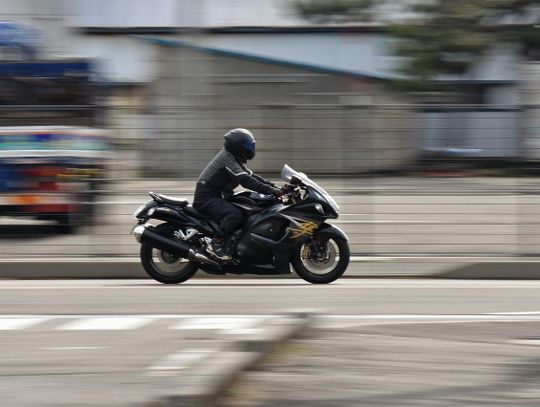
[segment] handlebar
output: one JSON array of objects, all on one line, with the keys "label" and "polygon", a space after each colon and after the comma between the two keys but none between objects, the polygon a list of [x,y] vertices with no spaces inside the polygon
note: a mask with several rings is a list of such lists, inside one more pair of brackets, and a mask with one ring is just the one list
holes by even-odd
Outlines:
[{"label": "handlebar", "polygon": [[302,186],[300,185],[285,184],[281,189],[284,194],[280,197],[276,197],[276,200],[286,205],[288,204],[295,203],[303,199],[301,193],[303,190]]}]

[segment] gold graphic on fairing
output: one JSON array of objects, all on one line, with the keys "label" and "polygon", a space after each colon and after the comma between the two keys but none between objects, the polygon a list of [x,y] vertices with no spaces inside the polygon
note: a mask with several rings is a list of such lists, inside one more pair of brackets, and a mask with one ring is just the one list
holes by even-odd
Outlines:
[{"label": "gold graphic on fairing", "polygon": [[301,236],[312,236],[315,232],[319,226],[315,223],[310,221],[305,223],[301,224],[299,228],[288,228],[291,233],[291,238],[297,238]]}]

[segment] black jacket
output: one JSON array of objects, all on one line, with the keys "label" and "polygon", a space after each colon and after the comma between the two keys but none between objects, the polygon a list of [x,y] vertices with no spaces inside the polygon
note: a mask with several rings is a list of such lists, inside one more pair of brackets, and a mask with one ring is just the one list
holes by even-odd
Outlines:
[{"label": "black jacket", "polygon": [[199,203],[211,198],[223,198],[231,195],[237,186],[242,185],[244,188],[265,194],[274,194],[278,191],[274,184],[255,174],[247,168],[244,162],[226,150],[222,149],[207,166],[199,176],[195,193],[195,204]]}]

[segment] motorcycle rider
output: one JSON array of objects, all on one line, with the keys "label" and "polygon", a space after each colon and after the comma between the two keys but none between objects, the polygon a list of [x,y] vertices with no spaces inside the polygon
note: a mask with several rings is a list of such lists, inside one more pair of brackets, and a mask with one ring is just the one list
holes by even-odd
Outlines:
[{"label": "motorcycle rider", "polygon": [[226,238],[239,228],[244,219],[243,212],[225,199],[233,194],[233,190],[240,185],[247,189],[269,195],[282,196],[282,191],[269,181],[255,174],[245,166],[247,162],[255,157],[255,139],[251,131],[241,128],[229,130],[224,136],[224,147],[212,160],[201,173],[197,181],[193,206],[198,210],[219,224],[220,230],[217,235],[210,243],[207,250],[216,257],[222,260],[228,260],[232,257],[227,253]]}]

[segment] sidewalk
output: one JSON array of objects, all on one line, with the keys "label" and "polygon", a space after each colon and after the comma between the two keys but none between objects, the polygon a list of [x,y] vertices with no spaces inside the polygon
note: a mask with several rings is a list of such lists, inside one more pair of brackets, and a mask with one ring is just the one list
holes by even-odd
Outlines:
[{"label": "sidewalk", "polygon": [[[479,257],[353,257],[348,269],[342,278],[375,278],[379,277],[408,278],[437,278],[476,279],[540,279],[540,258],[492,257],[485,258]],[[13,278],[42,279],[55,278],[74,279],[97,278],[101,279],[148,278],[138,258],[104,258],[100,257],[72,258],[38,258],[8,259],[1,261],[0,278]],[[231,278],[297,278],[295,274],[282,276],[259,276],[246,274],[241,276],[227,275]],[[210,278],[214,276],[199,271],[195,278]]]}]

